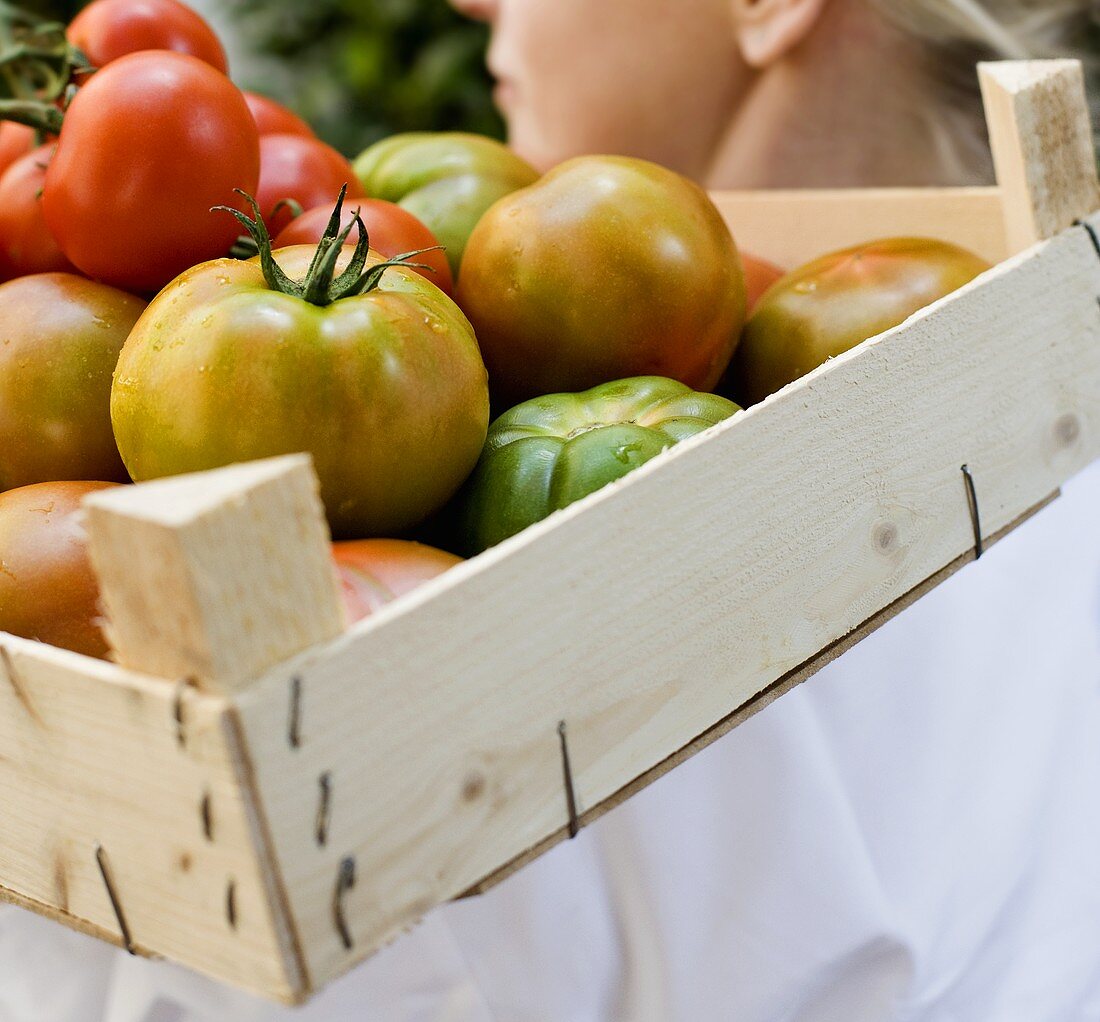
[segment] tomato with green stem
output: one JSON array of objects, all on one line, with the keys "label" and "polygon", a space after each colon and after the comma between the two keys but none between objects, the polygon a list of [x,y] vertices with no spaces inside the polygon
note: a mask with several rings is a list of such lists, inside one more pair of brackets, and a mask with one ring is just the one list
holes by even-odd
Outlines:
[{"label": "tomato with green stem", "polygon": [[[453,291],[453,279],[446,255],[436,238],[418,219],[396,204],[378,199],[356,199],[354,203],[344,208],[340,224],[341,231],[354,223],[356,209],[367,229],[371,249],[390,259],[415,250],[419,252],[417,259],[425,265],[418,271],[450,296]],[[325,205],[309,210],[293,219],[276,237],[273,245],[275,249],[302,244],[318,245],[330,221],[331,205]]]},{"label": "tomato with green stem", "polygon": [[459,307],[409,266],[369,253],[363,225],[356,247],[345,247],[349,229],[338,230],[342,209],[338,202],[322,244],[274,251],[258,208],[253,219],[232,210],[255,240],[260,254],[248,262],[223,258],[191,268],[162,291],[130,334],[119,360],[110,405],[121,457],[137,481],[303,450],[312,454],[333,532],[348,538],[398,534],[427,517],[449,499],[476,464],[488,423],[488,383],[474,334]]},{"label": "tomato with green stem", "polygon": [[240,91],[225,76],[193,56],[162,51],[145,51],[122,57],[96,73],[80,88],[66,112],[43,190],[43,210],[47,224],[67,258],[85,274],[118,287],[141,292],[157,290],[188,267],[228,252],[238,234],[231,219],[211,212],[211,207],[236,201],[235,189],[253,190],[259,178],[259,141],[256,125]]}]

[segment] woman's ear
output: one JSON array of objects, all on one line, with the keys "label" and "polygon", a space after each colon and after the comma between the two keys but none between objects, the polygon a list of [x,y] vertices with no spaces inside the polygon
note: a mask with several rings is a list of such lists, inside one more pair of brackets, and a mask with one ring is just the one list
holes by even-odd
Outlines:
[{"label": "woman's ear", "polygon": [[765,68],[786,55],[808,36],[817,22],[827,0],[731,0],[738,45],[747,64],[756,69]]}]

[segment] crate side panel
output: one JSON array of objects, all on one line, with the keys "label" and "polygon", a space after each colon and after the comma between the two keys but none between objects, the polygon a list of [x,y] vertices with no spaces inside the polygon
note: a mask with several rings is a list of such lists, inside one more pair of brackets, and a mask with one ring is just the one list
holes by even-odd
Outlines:
[{"label": "crate side panel", "polygon": [[0,847],[0,885],[8,898],[84,930],[124,941],[97,859],[98,847],[137,953],[165,956],[206,973],[288,1001],[300,995],[303,984],[290,937],[274,908],[270,867],[256,851],[257,820],[242,782],[240,756],[226,704],[222,700],[40,644],[0,634],[0,787],[4,792]]},{"label": "crate side panel", "polygon": [[710,193],[742,250],[790,269],[821,255],[880,238],[906,236],[931,237],[961,245],[995,264],[1011,253],[1006,238],[1002,192],[996,187],[908,188],[784,191],[722,191]]},{"label": "crate side panel", "polygon": [[[330,646],[277,671],[240,697],[240,709],[305,956],[318,986],[397,934],[435,904],[452,897],[560,829],[567,818],[557,724],[565,719],[580,809],[600,803],[964,554],[974,544],[961,464],[973,470],[986,535],[1010,525],[1100,453],[1100,265],[1084,231],[1075,230],[999,267],[962,291],[615,484],[392,606]],[[341,861],[355,859],[355,883],[336,899]],[[324,776],[329,813],[323,842],[316,832]],[[287,721],[297,719],[297,743],[288,742]]]}]

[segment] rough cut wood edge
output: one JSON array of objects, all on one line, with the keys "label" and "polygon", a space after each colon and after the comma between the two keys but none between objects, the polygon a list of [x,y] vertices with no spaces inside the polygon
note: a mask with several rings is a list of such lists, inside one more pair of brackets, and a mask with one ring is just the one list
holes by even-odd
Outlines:
[{"label": "rough cut wood edge", "polygon": [[1100,207],[1100,191],[1090,114],[1085,89],[1082,64],[1075,60],[989,62],[978,67],[996,172],[1003,199],[1007,243],[1010,251],[1020,251],[1071,226],[1077,219]]},{"label": "rough cut wood edge", "polygon": [[250,682],[257,674],[308,647],[341,634],[345,623],[330,552],[330,537],[309,456],[293,455],[106,491],[84,500],[89,546],[109,624],[108,632],[120,664],[164,678],[188,677],[207,691],[229,692]]},{"label": "rough cut wood edge", "polygon": [[[322,986],[427,912],[559,830],[565,820],[556,721],[568,718],[572,763],[582,810],[605,800],[819,651],[922,583],[973,546],[959,465],[968,460],[976,476],[986,534],[1002,530],[1100,453],[1100,322],[1095,297],[1100,271],[1086,232],[1075,229],[1005,264],[901,326],[822,367],[789,388],[380,612],[341,639],[286,666],[238,696],[241,716],[313,983]],[[349,853],[357,859],[357,882],[344,899],[355,945],[346,951],[333,924],[333,900],[340,862]],[[322,774],[332,780],[333,818],[328,844],[319,848],[311,832]],[[292,676],[302,683],[302,743],[293,750],[282,740]],[[751,519],[743,507],[769,508]]]},{"label": "rough cut wood edge", "polygon": [[[673,769],[700,752],[821,670],[976,559],[972,551],[963,555],[884,609],[843,638],[839,639],[804,664],[778,679],[714,726],[597,805],[577,816],[581,828],[588,826],[664,776]],[[465,891],[456,900],[479,896],[505,880],[533,861],[570,837],[568,824]],[[988,550],[1056,500],[1061,491],[1054,493],[995,534],[984,539],[984,548]]]},{"label": "rough cut wood edge", "polygon": [[[41,644],[0,633],[0,787],[4,792],[0,825],[0,897],[121,945],[121,931],[96,862],[96,847],[101,844],[136,953],[168,957],[207,974],[290,1003],[300,998],[307,985],[285,907],[274,887],[270,850],[259,827],[254,789],[248,786],[242,751],[225,700]],[[230,881],[234,884],[235,929],[226,917]],[[203,833],[203,796],[209,796],[210,839]]]},{"label": "rough cut wood edge", "polygon": [[931,237],[958,244],[996,264],[1020,248],[1010,250],[1006,240],[1001,191],[996,187],[974,188],[910,188],[808,191],[719,191],[710,193],[742,250],[790,269],[823,254],[872,240],[895,236]]}]

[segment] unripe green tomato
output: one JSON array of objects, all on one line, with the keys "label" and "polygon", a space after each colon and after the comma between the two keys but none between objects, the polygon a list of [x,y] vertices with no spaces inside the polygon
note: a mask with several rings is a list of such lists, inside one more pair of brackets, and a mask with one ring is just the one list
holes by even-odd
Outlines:
[{"label": "unripe green tomato", "polygon": [[473,134],[412,132],[391,136],[366,149],[354,163],[355,171],[367,195],[397,203],[421,220],[444,246],[456,278],[468,238],[485,211],[500,198],[539,179],[537,171],[499,141]]},{"label": "unripe green tomato", "polygon": [[733,402],[713,394],[698,393],[676,381],[659,377],[640,377],[607,383],[581,393],[553,394],[526,401],[493,421],[477,468],[459,496],[458,511],[463,546],[469,554],[480,552],[629,473],[671,446],[722,421],[740,410]]},{"label": "unripe green tomato", "polygon": [[[414,270],[397,267],[386,270],[377,289],[320,306],[269,288],[258,260],[220,259],[193,267],[158,294],[127,340],[116,373],[110,408],[121,454],[135,480],[145,480],[304,450],[312,455],[333,533],[350,538],[395,534],[414,525],[447,502],[474,468],[485,437],[489,414],[486,375],[470,325],[453,301]],[[294,281],[305,277],[315,247],[297,246],[276,251],[275,260]],[[345,246],[337,270],[345,268],[353,250]]]},{"label": "unripe green tomato", "polygon": [[142,299],[70,273],[47,273],[21,277],[0,286],[0,490],[55,480],[128,481],[111,429],[109,406],[112,376],[123,344],[147,304]]},{"label": "unripe green tomato", "polygon": [[534,184],[498,201],[481,220],[468,241],[456,297],[473,324],[488,369],[494,402],[502,408],[541,394],[580,390],[631,376],[658,375],[676,379],[696,390],[712,390],[726,368],[742,329],[746,307],[745,282],[739,253],[725,221],[706,193],[692,181],[655,164],[633,158],[597,156],[568,160]]},{"label": "unripe green tomato", "polygon": [[823,256],[781,278],[764,294],[749,320],[720,391],[747,405],[760,401],[834,357],[903,322],[915,312],[958,289],[989,268],[988,262],[954,244],[922,238],[897,238],[873,242]]}]

